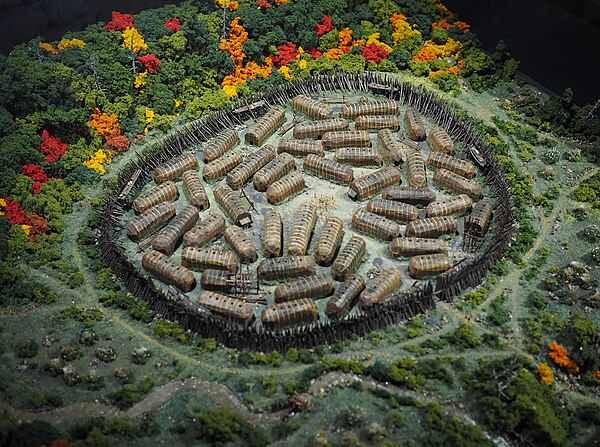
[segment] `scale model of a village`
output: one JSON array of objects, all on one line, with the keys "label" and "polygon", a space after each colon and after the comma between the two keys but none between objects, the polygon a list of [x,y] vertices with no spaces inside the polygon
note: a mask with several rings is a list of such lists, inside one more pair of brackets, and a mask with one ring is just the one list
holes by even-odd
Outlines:
[{"label": "scale model of a village", "polygon": [[[0,213],[3,235],[0,365],[0,446],[226,445],[391,446],[591,445],[600,438],[600,296],[598,291],[600,180],[597,164],[600,135],[599,103],[576,106],[569,90],[561,97],[542,94],[517,73],[517,63],[501,45],[491,56],[481,50],[468,25],[434,1],[329,2],[224,0],[208,6],[192,1],[132,16],[114,12],[112,21],[49,44],[38,39],[17,47],[2,63],[0,76],[13,96],[0,95],[2,121],[1,159],[6,161]],[[60,82],[66,70],[70,89],[29,113],[17,100],[38,101],[9,79],[28,80],[32,93]],[[54,73],[51,80],[36,84],[24,73],[41,67]],[[178,74],[188,49],[202,56]],[[73,93],[78,99],[71,110],[57,98]],[[294,31],[309,50],[290,42]],[[102,53],[112,38],[120,48]],[[24,148],[28,144],[38,152],[39,162]],[[52,116],[52,103],[66,115]],[[123,91],[123,76],[134,82]]]}]

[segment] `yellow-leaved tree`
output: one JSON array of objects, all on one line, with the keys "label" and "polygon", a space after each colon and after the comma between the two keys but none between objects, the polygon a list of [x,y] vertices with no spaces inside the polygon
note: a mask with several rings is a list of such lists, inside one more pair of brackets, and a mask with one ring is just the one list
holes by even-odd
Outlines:
[{"label": "yellow-leaved tree", "polygon": [[139,33],[135,27],[125,29],[121,34],[123,39],[122,47],[129,49],[134,53],[138,53],[142,51],[147,51],[148,47],[144,40],[143,36]]},{"label": "yellow-leaved tree", "polygon": [[554,376],[552,371],[550,367],[545,363],[541,362],[538,366],[537,371],[536,371],[539,377],[541,383],[545,385],[549,385],[553,383],[554,379]]}]

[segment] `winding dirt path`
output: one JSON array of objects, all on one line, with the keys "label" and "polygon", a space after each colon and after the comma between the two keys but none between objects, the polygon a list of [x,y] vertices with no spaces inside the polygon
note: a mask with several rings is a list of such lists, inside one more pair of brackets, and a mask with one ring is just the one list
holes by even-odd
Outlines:
[{"label": "winding dirt path", "polygon": [[179,394],[188,391],[198,392],[205,395],[212,401],[218,405],[234,409],[244,420],[253,425],[271,425],[277,423],[287,411],[283,411],[268,413],[259,412],[249,407],[242,401],[226,386],[219,383],[190,378],[182,380],[176,380],[155,388],[142,400],[126,410],[120,410],[116,407],[96,401],[78,403],[52,410],[37,412],[15,409],[5,402],[0,402],[0,410],[10,410],[17,419],[23,422],[29,422],[35,420],[40,420],[51,423],[59,423],[76,420],[86,417],[123,417],[138,418],[157,410],[168,401]]},{"label": "winding dirt path", "polygon": [[[283,417],[290,413],[288,409],[270,412],[257,410],[247,405],[227,387],[219,383],[190,378],[171,382],[156,388],[138,403],[126,410],[120,410],[116,407],[96,401],[77,403],[57,409],[40,412],[28,411],[14,408],[4,402],[0,402],[0,410],[9,410],[20,422],[30,422],[34,420],[40,420],[50,423],[59,423],[76,420],[87,417],[123,417],[138,418],[158,410],[163,405],[171,399],[184,392],[193,392],[202,393],[217,405],[233,409],[240,417],[253,426],[269,426],[279,423]],[[411,397],[421,402],[428,403],[436,402],[442,406],[446,412],[457,416],[464,420],[470,420],[468,414],[453,403],[440,403],[438,399],[424,391],[415,391],[401,388],[387,383],[383,384],[369,377],[362,377],[355,374],[333,371],[318,377],[309,387],[306,392],[298,395],[299,399],[305,402],[310,402],[323,397],[337,388],[351,387],[355,382],[359,382],[367,390],[384,389],[393,394]]]},{"label": "winding dirt path", "polygon": [[[527,297],[523,296],[520,292],[522,287],[520,281],[523,274],[526,270],[525,268],[519,269],[515,268],[507,275],[501,279],[484,303],[477,308],[473,313],[474,316],[481,315],[498,295],[500,295],[506,287],[512,290],[509,294],[508,305],[509,303],[511,315],[509,323],[513,333],[515,342],[521,347],[522,337],[519,327],[519,323],[526,307],[524,303]],[[562,190],[560,195],[557,200],[553,209],[549,216],[540,212],[540,229],[535,241],[531,248],[523,255],[523,261],[526,265],[542,246],[546,240],[558,215],[564,210],[567,203],[567,199],[571,192],[583,181],[587,179],[600,170],[597,168],[592,168],[577,180],[576,184],[566,190]]]}]

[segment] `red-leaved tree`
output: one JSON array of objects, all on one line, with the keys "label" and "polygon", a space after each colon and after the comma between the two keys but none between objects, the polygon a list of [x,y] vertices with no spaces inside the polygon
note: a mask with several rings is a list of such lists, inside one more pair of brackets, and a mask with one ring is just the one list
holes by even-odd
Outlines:
[{"label": "red-leaved tree", "polygon": [[315,27],[316,34],[317,36],[321,36],[333,30],[333,25],[331,20],[329,16],[324,16],[321,21],[321,22],[316,24]]},{"label": "red-leaved tree", "polygon": [[48,221],[42,217],[38,215],[34,214],[29,219],[30,230],[29,231],[29,242],[33,242],[37,236],[45,234],[48,229]]},{"label": "red-leaved tree", "polygon": [[28,177],[33,180],[33,194],[40,194],[40,189],[43,184],[50,180],[50,179],[47,175],[43,170],[40,165],[32,164],[27,164],[23,166],[22,174]]},{"label": "red-leaved tree", "polygon": [[18,203],[14,201],[11,201],[8,197],[4,197],[5,206],[4,211],[6,217],[10,225],[16,225],[29,224],[29,220],[26,216],[26,211],[20,208]]},{"label": "red-leaved tree", "polygon": [[108,30],[114,30],[121,31],[133,27],[134,21],[133,17],[128,14],[123,14],[117,11],[112,11],[112,20],[103,27]]},{"label": "red-leaved tree", "polygon": [[150,53],[145,55],[141,56],[138,57],[139,62],[143,64],[146,69],[151,73],[153,73],[159,70],[160,63],[161,63],[157,58],[155,54]]},{"label": "red-leaved tree", "polygon": [[295,60],[298,55],[297,48],[295,44],[290,42],[287,42],[277,47],[278,55],[271,58],[276,67],[279,68],[284,65],[288,65],[291,60]]},{"label": "red-leaved tree", "polygon": [[259,9],[263,12],[272,7],[272,5],[266,0],[256,0],[256,3]]},{"label": "red-leaved tree", "polygon": [[374,44],[370,44],[362,47],[362,55],[367,62],[374,62],[378,64],[383,59],[387,58],[388,53],[385,49],[378,45]]},{"label": "red-leaved tree", "polygon": [[117,152],[122,152],[126,151],[129,147],[130,142],[125,135],[119,135],[107,137],[103,147],[108,150],[113,150]]},{"label": "red-leaved tree", "polygon": [[174,19],[168,20],[170,19],[165,20],[165,28],[166,28],[172,31],[177,32],[180,30],[180,25],[181,27],[180,20],[176,17],[172,18]]},{"label": "red-leaved tree", "polygon": [[45,155],[45,162],[54,162],[58,161],[67,150],[67,143],[62,143],[58,137],[53,137],[44,129],[42,133],[41,153]]},{"label": "red-leaved tree", "polygon": [[311,58],[315,59],[323,55],[322,54],[322,53],[315,48],[312,48],[309,53],[309,54],[311,57]]}]

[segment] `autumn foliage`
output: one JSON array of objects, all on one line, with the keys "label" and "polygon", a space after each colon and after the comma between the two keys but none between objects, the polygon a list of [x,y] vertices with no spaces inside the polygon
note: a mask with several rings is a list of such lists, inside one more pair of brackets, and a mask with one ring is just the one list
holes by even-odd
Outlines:
[{"label": "autumn foliage", "polygon": [[259,9],[260,9],[263,11],[268,9],[272,7],[272,5],[266,0],[256,0],[256,3]]},{"label": "autumn foliage", "polygon": [[[95,108],[88,123],[100,136],[104,137],[105,141],[103,148],[111,153],[126,151],[129,147],[129,141],[126,136],[121,135],[121,129],[119,124],[117,114],[111,114],[109,115]],[[96,161],[89,161],[83,164],[99,172],[104,169],[99,169],[100,163],[96,163]]]},{"label": "autumn foliage", "polygon": [[7,218],[9,225],[20,225],[25,233],[29,238],[29,242],[33,242],[37,236],[45,233],[48,229],[48,224],[47,220],[35,214],[29,217],[26,216],[26,211],[20,208],[18,202],[12,201],[7,197],[0,198],[0,216],[4,215]]},{"label": "autumn foliage", "polygon": [[170,19],[165,20],[165,28],[172,31],[177,32],[180,30],[180,20],[176,17],[172,18],[174,19],[168,20]]},{"label": "autumn foliage", "polygon": [[552,371],[550,367],[546,364],[542,362],[538,366],[537,370],[536,371],[540,379],[540,383],[545,384],[543,385],[548,385],[552,384],[554,380],[554,376]]},{"label": "autumn foliage", "polygon": [[116,114],[109,115],[101,111],[97,108],[95,108],[88,123],[98,134],[106,138],[113,137],[120,135],[121,131],[120,126],[118,122],[118,118]]},{"label": "autumn foliage", "polygon": [[41,235],[46,233],[48,229],[48,221],[42,217],[34,213],[29,219],[28,229],[23,228],[26,233],[29,237],[29,242],[33,242],[37,236]]},{"label": "autumn foliage", "polygon": [[67,143],[62,143],[58,137],[52,137],[47,130],[44,129],[42,133],[41,153],[45,156],[45,162],[56,162],[63,156],[67,149]]},{"label": "autumn foliage", "polygon": [[240,23],[240,18],[237,17],[231,22],[228,37],[228,39],[224,39],[220,41],[220,49],[229,53],[230,57],[234,62],[237,65],[241,64],[245,56],[243,52],[243,45],[248,39],[248,33]]},{"label": "autumn foliage", "polygon": [[378,63],[389,55],[387,50],[381,46],[377,45],[373,43],[362,47],[362,55],[367,62],[373,62]]},{"label": "autumn foliage", "polygon": [[161,63],[157,58],[155,54],[150,53],[148,54],[138,57],[139,62],[143,64],[146,69],[149,73],[153,73],[159,70],[160,63]]},{"label": "autumn foliage", "polygon": [[29,220],[26,216],[25,210],[21,208],[17,202],[11,200],[7,197],[2,198],[4,199],[0,199],[0,215],[4,215],[7,219],[10,225],[18,225],[29,224]]},{"label": "autumn foliage", "polygon": [[58,49],[47,43],[43,42],[38,42],[38,46],[46,51],[47,51],[52,54],[58,54]]},{"label": "autumn foliage", "polygon": [[252,60],[244,64],[245,54],[243,51],[243,45],[248,39],[248,34],[244,27],[239,23],[240,18],[236,17],[230,24],[228,39],[222,39],[220,42],[220,49],[229,53],[230,57],[235,63],[232,75],[225,76],[221,84],[223,90],[229,98],[237,95],[237,86],[243,84],[249,79],[254,79],[267,77],[271,73],[273,63],[271,57],[265,58],[264,64],[260,65]]},{"label": "autumn foliage", "polygon": [[147,51],[148,47],[144,40],[143,36],[138,32],[136,28],[131,27],[126,29],[121,33],[123,40],[122,47],[130,50],[136,54],[140,52]]},{"label": "autumn foliage", "polygon": [[100,174],[100,175],[104,175],[106,171],[105,170],[104,164],[110,164],[111,160],[109,154],[101,149],[100,149],[87,160],[83,164],[87,167],[94,170]]},{"label": "autumn foliage", "polygon": [[422,35],[419,31],[415,29],[415,25],[412,25],[408,23],[404,14],[396,13],[391,16],[389,21],[390,25],[393,30],[392,37],[394,45],[398,44],[401,41],[408,37],[416,35]]},{"label": "autumn foliage", "polygon": [[579,367],[576,363],[569,359],[568,354],[566,349],[560,345],[554,340],[549,346],[549,356],[558,366],[566,368],[569,372],[574,373],[579,373]]},{"label": "autumn foliage", "polygon": [[130,142],[126,136],[122,135],[118,135],[116,136],[110,136],[106,138],[103,148],[111,151],[122,152],[126,151],[129,147]]},{"label": "autumn foliage", "polygon": [[214,0],[214,4],[216,8],[221,8],[225,7],[226,8],[230,11],[235,11],[238,9],[239,5],[237,1],[229,0]]},{"label": "autumn foliage", "polygon": [[33,194],[39,194],[42,185],[50,180],[50,179],[41,167],[40,165],[34,164],[27,164],[23,166],[22,174],[30,178],[33,182]]},{"label": "autumn foliage", "polygon": [[430,72],[428,76],[431,79],[438,75],[446,73],[451,73],[457,76],[459,76],[459,69],[457,66],[453,66],[443,70],[439,70]]},{"label": "autumn foliage", "polygon": [[448,30],[453,27],[458,28],[461,32],[466,33],[470,32],[470,25],[465,22],[461,21],[455,21],[452,23],[448,23],[447,19],[445,18],[437,22],[432,23],[432,28],[440,28]]},{"label": "autumn foliage", "polygon": [[295,60],[299,54],[298,50],[295,44],[291,42],[287,42],[277,47],[278,55],[272,57],[273,64],[278,68],[284,65],[288,65],[290,61]]},{"label": "autumn foliage", "polygon": [[64,38],[59,41],[58,46],[58,50],[63,51],[71,47],[76,47],[83,48],[85,47],[85,43],[83,40],[75,38],[71,39],[68,39]]},{"label": "autumn foliage", "polygon": [[[134,86],[136,89],[141,89],[146,85],[146,78],[148,74],[148,71],[144,71],[139,73],[136,77],[134,81]],[[140,94],[143,92],[140,90]]]},{"label": "autumn foliage", "polygon": [[322,54],[322,53],[315,48],[313,48],[308,53],[311,57],[311,58],[315,59],[323,55]]},{"label": "autumn foliage", "polygon": [[128,28],[132,28],[133,26],[134,20],[132,16],[128,14],[123,14],[117,11],[112,11],[112,20],[104,26],[105,29],[110,30],[122,31]]},{"label": "autumn foliage", "polygon": [[328,16],[324,16],[321,21],[321,22],[316,24],[315,27],[315,31],[317,36],[321,36],[333,30],[333,25],[331,20]]}]

